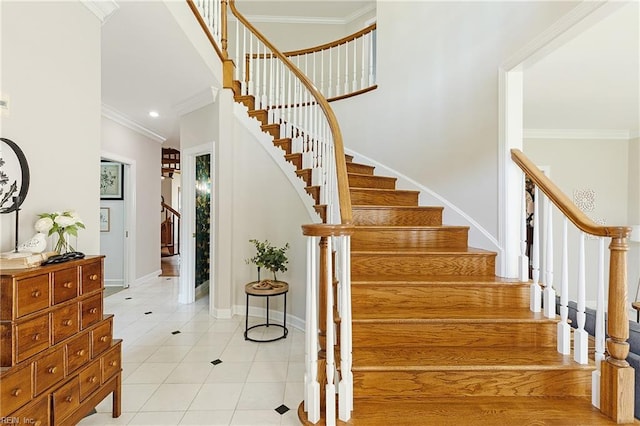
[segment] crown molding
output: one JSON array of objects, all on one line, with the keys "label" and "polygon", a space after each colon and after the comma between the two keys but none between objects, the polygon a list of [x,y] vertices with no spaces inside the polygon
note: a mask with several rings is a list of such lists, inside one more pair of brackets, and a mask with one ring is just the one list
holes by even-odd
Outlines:
[{"label": "crown molding", "polygon": [[211,86],[177,104],[172,107],[177,113],[180,117],[203,107],[212,103],[215,103],[219,89],[216,87]]},{"label": "crown molding", "polygon": [[633,138],[633,134],[627,130],[595,129],[524,129],[523,136],[526,139],[573,139],[596,140],[623,140],[627,141]]},{"label": "crown molding", "polygon": [[86,7],[93,13],[94,13],[103,24],[107,20],[109,16],[117,10],[120,6],[113,0],[81,0],[81,3]]},{"label": "crown molding", "polygon": [[300,16],[283,16],[261,15],[244,15],[250,22],[261,23],[301,24],[312,24],[335,25],[343,25],[348,24],[358,18],[371,11],[376,9],[374,5],[368,5],[343,18],[316,17]]},{"label": "crown molding", "polygon": [[132,130],[161,144],[166,141],[166,138],[152,131],[137,123],[115,109],[103,103],[102,106],[102,116],[107,118]]}]

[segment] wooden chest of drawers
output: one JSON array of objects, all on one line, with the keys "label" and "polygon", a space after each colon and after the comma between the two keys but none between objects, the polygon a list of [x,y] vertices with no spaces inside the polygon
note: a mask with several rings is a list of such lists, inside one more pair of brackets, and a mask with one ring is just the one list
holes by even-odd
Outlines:
[{"label": "wooden chest of drawers", "polygon": [[103,256],[87,256],[86,258],[55,265],[25,269],[0,271],[0,395],[0,418],[27,419],[31,424],[48,425],[74,425],[94,408],[107,394],[113,393],[113,417],[120,416],[121,382],[121,340],[113,338],[113,315],[105,315],[103,311]]}]

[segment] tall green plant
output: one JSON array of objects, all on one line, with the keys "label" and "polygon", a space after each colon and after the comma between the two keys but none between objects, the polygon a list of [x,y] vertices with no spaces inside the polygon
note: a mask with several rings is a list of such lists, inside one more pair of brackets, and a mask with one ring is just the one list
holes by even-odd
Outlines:
[{"label": "tall green plant", "polygon": [[260,269],[264,268],[272,272],[274,281],[277,281],[276,273],[288,271],[286,265],[289,262],[285,252],[290,248],[288,242],[284,246],[280,248],[272,246],[268,240],[260,241],[252,238],[249,242],[255,245],[256,253],[253,257],[246,259],[247,264],[256,264],[258,271],[258,281],[260,281]]}]

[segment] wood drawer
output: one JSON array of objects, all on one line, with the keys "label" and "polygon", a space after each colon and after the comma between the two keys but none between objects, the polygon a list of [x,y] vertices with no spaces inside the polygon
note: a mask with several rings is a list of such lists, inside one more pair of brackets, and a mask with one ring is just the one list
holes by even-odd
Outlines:
[{"label": "wood drawer", "polygon": [[121,340],[117,340],[116,344],[106,353],[102,356],[102,383],[104,383],[110,379],[114,375],[121,371]]},{"label": "wood drawer", "polygon": [[97,389],[101,384],[101,360],[97,360],[90,365],[79,373],[80,399],[82,401]]},{"label": "wood drawer", "polygon": [[66,344],[66,365],[68,374],[70,374],[74,371],[87,363],[90,358],[90,334],[86,332]]},{"label": "wood drawer", "polygon": [[78,376],[77,376],[54,392],[52,397],[53,417],[53,423],[56,424],[72,413],[75,409],[79,407],[80,397],[79,383]]},{"label": "wood drawer", "polygon": [[90,326],[98,322],[102,319],[102,293],[99,293],[84,300],[80,302],[81,306],[81,329],[85,329]]},{"label": "wood drawer", "polygon": [[43,395],[43,396],[26,406],[12,414],[11,417],[17,418],[21,423],[17,424],[26,424],[34,426],[50,426],[49,395]]},{"label": "wood drawer", "polygon": [[22,279],[16,281],[16,318],[45,309],[49,306],[49,274],[42,274],[33,277]]},{"label": "wood drawer", "polygon": [[49,339],[50,325],[49,314],[47,313],[33,319],[20,323],[15,326],[16,352],[16,361],[20,362],[37,353],[49,347]]},{"label": "wood drawer", "polygon": [[57,308],[52,311],[51,320],[53,344],[56,344],[69,337],[79,332],[79,318],[78,303],[72,303]]},{"label": "wood drawer", "polygon": [[111,318],[107,318],[103,323],[96,327],[91,331],[92,349],[91,355],[93,359],[110,347],[112,343],[112,323]]},{"label": "wood drawer", "polygon": [[31,363],[23,368],[14,368],[2,375],[1,381],[2,383],[2,390],[0,393],[0,417],[5,417],[23,405],[30,401],[32,393]]},{"label": "wood drawer", "polygon": [[102,287],[103,264],[102,259],[97,259],[96,261],[83,265],[81,274],[82,278],[82,294],[86,294],[101,289]]},{"label": "wood drawer", "polygon": [[71,299],[78,296],[78,268],[76,267],[55,271],[53,274],[52,286],[53,290],[53,304],[57,304]]},{"label": "wood drawer", "polygon": [[62,346],[54,351],[42,357],[34,362],[34,376],[35,396],[43,392],[56,383],[60,381],[65,377],[64,364],[64,351]]}]

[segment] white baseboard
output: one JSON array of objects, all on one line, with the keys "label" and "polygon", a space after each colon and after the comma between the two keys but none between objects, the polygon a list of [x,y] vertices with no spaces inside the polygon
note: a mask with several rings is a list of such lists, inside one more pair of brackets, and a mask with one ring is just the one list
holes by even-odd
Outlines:
[{"label": "white baseboard", "polygon": [[138,278],[134,281],[133,285],[139,285],[156,278],[162,274],[162,270],[160,269],[151,273]]},{"label": "white baseboard", "polygon": [[[305,332],[305,320],[287,313],[287,328],[294,328]],[[255,307],[251,306],[249,309],[249,317],[263,318],[266,319],[266,308]],[[270,313],[269,318],[277,323],[283,324],[283,316],[282,312],[275,309],[270,309]],[[246,307],[243,305],[234,305],[232,314],[245,317]]]},{"label": "white baseboard", "polygon": [[124,279],[105,279],[104,282],[104,286],[107,287],[124,287]]}]

